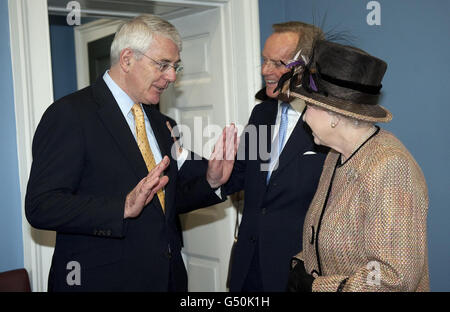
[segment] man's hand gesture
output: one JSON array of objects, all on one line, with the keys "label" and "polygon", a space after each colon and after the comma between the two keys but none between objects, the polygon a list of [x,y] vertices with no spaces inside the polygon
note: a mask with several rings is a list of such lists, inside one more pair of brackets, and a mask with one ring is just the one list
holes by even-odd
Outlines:
[{"label": "man's hand gesture", "polygon": [[162,174],[168,166],[170,162],[169,158],[165,155],[160,163],[150,171],[148,175],[140,181],[132,191],[126,197],[124,213],[124,218],[133,218],[139,216],[145,206],[153,199],[154,195],[168,183],[169,179],[167,176],[162,176]]},{"label": "man's hand gesture", "polygon": [[232,124],[224,128],[221,135],[216,143],[208,164],[207,177],[208,182],[212,188],[217,188],[226,183],[231,175],[239,143],[239,139],[237,135],[237,130],[236,125]]}]

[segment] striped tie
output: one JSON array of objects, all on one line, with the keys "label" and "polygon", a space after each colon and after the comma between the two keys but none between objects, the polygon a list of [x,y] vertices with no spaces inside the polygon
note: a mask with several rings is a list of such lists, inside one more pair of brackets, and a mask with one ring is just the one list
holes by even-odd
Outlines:
[{"label": "striped tie", "polygon": [[[136,133],[137,143],[147,167],[149,173],[156,165],[155,160],[149,144],[148,138],[146,133],[144,115],[143,111],[141,107],[138,103],[135,103],[131,109],[135,120]],[[165,202],[164,193],[161,188],[157,193],[163,212],[165,212]]]}]

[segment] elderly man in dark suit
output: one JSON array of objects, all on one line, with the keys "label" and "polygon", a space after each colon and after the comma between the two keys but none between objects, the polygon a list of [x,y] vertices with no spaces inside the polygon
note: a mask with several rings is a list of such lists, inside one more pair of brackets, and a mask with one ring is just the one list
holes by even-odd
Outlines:
[{"label": "elderly man in dark suit", "polygon": [[111,48],[111,68],[91,86],[58,100],[47,109],[36,131],[33,143],[33,162],[26,197],[26,216],[33,227],[57,231],[56,244],[49,276],[48,291],[187,291],[187,275],[181,255],[181,242],[176,220],[178,213],[222,202],[215,189],[230,176],[235,154],[227,162],[224,152],[233,153],[234,125],[225,129],[209,162],[201,160],[184,150],[172,149],[174,139],[170,129],[176,124],[149,104],[157,104],[163,91],[173,82],[181,68],[180,62],[181,40],[177,30],[167,21],[152,15],[144,15],[127,22],[117,32]]},{"label": "elderly man in dark suit", "polygon": [[313,26],[298,21],[274,25],[274,33],[267,39],[262,54],[264,62],[262,66],[262,72],[267,86],[256,96],[264,101],[253,109],[248,124],[246,133],[242,136],[237,159],[230,180],[223,187],[228,194],[241,190],[245,190],[245,200],[243,214],[238,237],[231,262],[230,291],[286,291],[291,257],[302,249],[299,240],[302,236],[302,229],[305,215],[318,183],[325,155],[324,151],[319,151],[315,145],[310,130],[301,118],[304,102],[289,103],[277,99],[279,93],[277,86],[281,77],[290,70],[285,66],[297,56],[297,61],[302,61],[301,55],[308,57],[314,38],[323,36],[321,30]]}]

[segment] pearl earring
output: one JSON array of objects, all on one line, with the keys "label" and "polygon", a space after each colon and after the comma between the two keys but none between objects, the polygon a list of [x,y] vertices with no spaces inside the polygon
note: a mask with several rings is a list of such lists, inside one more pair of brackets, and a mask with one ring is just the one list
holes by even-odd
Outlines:
[{"label": "pearl earring", "polygon": [[335,128],[337,124],[333,122],[331,124],[331,128]]}]

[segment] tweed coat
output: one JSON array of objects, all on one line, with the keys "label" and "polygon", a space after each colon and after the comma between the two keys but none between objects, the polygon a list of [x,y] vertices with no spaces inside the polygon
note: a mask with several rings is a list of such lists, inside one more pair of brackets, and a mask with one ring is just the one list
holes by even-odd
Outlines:
[{"label": "tweed coat", "polygon": [[427,251],[426,222],[428,206],[428,196],[426,183],[422,171],[414,159],[400,141],[387,131],[378,129],[376,133],[348,159],[341,165],[340,154],[334,150],[330,151],[325,161],[318,188],[309,208],[304,224],[303,233],[303,250],[297,257],[304,261],[306,272],[315,276],[312,291],[337,291],[341,284],[341,291],[429,291],[429,280]]}]

